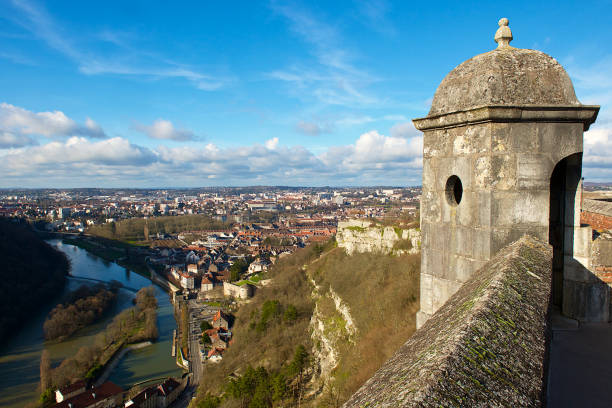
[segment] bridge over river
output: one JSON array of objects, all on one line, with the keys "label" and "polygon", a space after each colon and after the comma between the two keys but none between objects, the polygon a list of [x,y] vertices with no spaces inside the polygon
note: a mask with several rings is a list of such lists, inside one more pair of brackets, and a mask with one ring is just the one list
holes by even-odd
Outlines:
[{"label": "bridge over river", "polygon": [[[103,280],[92,278],[79,276],[69,275],[68,278],[72,280],[76,280],[94,282],[101,283],[110,286],[111,282]],[[118,281],[114,281],[119,288],[134,292],[134,293],[138,292],[138,289],[127,286],[122,283]]]}]

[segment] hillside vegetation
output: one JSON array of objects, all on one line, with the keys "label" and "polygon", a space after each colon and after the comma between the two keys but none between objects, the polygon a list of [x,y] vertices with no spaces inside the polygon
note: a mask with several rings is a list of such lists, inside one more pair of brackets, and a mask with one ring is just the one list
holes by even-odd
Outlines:
[{"label": "hillside vegetation", "polygon": [[[415,330],[415,316],[418,306],[420,255],[395,256],[365,253],[349,256],[332,241],[323,246],[312,245],[278,262],[270,271],[272,284],[258,291],[253,300],[239,309],[234,329],[234,342],[219,364],[206,364],[204,374],[205,382],[200,386],[196,407],[270,407],[283,406],[338,407],[394,353]],[[255,376],[259,372],[263,381],[246,381],[252,388],[239,388],[247,379]],[[301,360],[304,364],[301,370],[294,370]],[[236,389],[242,389],[244,393],[237,393]]]},{"label": "hillside vegetation", "polygon": [[[234,341],[219,364],[205,364],[203,378],[207,378],[199,388],[199,406],[217,406],[215,397],[225,393],[225,398],[222,403],[225,407],[256,406],[271,406],[285,400],[285,406],[291,406],[290,402],[298,398],[300,381],[304,381],[303,371],[296,368],[300,361],[306,361],[307,357],[300,353],[300,349],[308,354],[313,346],[308,329],[314,306],[311,296],[312,286],[308,281],[304,267],[334,245],[313,245],[299,250],[290,256],[278,260],[269,273],[272,282],[258,291],[250,303],[241,306],[236,316],[233,332]],[[245,388],[246,392],[241,395],[239,385],[249,383],[248,379],[253,376],[253,369],[263,377],[261,382]],[[257,399],[252,400],[255,392],[259,386],[259,393]]]},{"label": "hillside vegetation", "polygon": [[0,269],[0,334],[0,343],[12,335],[15,330],[43,305],[55,297],[62,291],[70,265],[68,260],[64,254],[56,250],[37,236],[27,223],[0,217],[0,257],[2,265]]}]

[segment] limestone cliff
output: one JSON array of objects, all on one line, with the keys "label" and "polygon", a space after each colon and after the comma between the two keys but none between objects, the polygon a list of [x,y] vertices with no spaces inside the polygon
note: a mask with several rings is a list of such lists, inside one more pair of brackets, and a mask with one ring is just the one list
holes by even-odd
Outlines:
[{"label": "limestone cliff", "polygon": [[339,222],[337,231],[336,240],[339,247],[345,248],[346,252],[350,255],[355,252],[362,253],[368,252],[386,254],[401,254],[406,253],[413,254],[420,251],[421,235],[419,228],[402,228],[395,226],[382,226],[370,220],[350,220]]},{"label": "limestone cliff", "polygon": [[312,353],[314,360],[313,362],[317,372],[311,379],[312,390],[316,393],[323,391],[323,387],[332,381],[332,375],[338,364],[341,346],[347,344],[354,344],[357,330],[350,313],[350,309],[332,288],[324,290],[311,279],[313,286],[312,298],[315,302],[315,307],[311,319],[309,328],[313,345]]}]

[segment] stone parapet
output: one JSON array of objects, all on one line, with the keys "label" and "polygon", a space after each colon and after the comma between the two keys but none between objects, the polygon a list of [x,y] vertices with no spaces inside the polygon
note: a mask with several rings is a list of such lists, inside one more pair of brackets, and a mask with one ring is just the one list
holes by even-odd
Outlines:
[{"label": "stone parapet", "polygon": [[581,105],[577,106],[564,106],[554,105],[548,106],[536,105],[532,106],[524,105],[522,106],[481,106],[459,111],[420,118],[413,120],[415,127],[422,131],[457,127],[480,123],[495,122],[501,123],[524,122],[583,123],[585,132],[596,119],[600,106]]},{"label": "stone parapet", "polygon": [[538,407],[543,404],[545,354],[548,329],[548,315],[551,292],[552,251],[549,245],[535,238],[526,235],[506,247],[469,278],[449,300],[429,318],[421,328],[345,403],[345,407],[428,407],[451,406],[491,407],[511,406]]}]

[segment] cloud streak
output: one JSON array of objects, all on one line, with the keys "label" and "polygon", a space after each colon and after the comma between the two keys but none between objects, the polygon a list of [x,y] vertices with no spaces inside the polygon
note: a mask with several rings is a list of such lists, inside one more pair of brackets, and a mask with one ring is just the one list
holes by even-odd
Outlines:
[{"label": "cloud streak", "polygon": [[[269,78],[286,82],[294,85],[302,90],[306,89],[309,95],[326,104],[347,106],[362,105],[370,105],[381,101],[377,98],[363,91],[368,85],[379,80],[367,72],[355,66],[352,53],[340,45],[340,35],[332,26],[317,18],[310,12],[295,5],[285,5],[274,1],[271,5],[273,11],[284,18],[289,24],[290,30],[309,46],[318,64],[318,69],[304,68],[298,65],[294,65],[289,68],[277,70],[268,73]],[[296,91],[296,95],[303,94]]]},{"label": "cloud streak", "polygon": [[27,0],[13,0],[12,4],[19,13],[13,20],[19,25],[43,41],[51,48],[57,51],[76,63],[79,71],[86,75],[99,75],[106,74],[135,77],[137,76],[157,79],[180,78],[186,80],[198,89],[206,91],[214,91],[233,81],[233,79],[217,77],[194,70],[174,61],[159,57],[135,47],[129,45],[125,36],[106,31],[89,39],[102,41],[115,46],[112,57],[98,54],[90,50],[85,49],[69,39],[70,35],[48,14],[42,5],[37,5]]},{"label": "cloud streak", "polygon": [[145,134],[152,139],[163,140],[171,140],[183,142],[189,141],[200,140],[192,131],[184,129],[176,129],[170,120],[157,119],[149,126],[137,123],[134,127],[135,130]]}]

